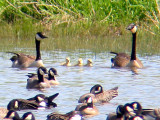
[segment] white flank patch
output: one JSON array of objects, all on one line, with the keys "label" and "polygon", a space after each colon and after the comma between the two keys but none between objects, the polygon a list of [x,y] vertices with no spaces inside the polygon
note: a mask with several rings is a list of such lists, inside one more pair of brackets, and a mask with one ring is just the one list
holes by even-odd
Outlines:
[{"label": "white flank patch", "polygon": [[134,118],[134,120],[144,120],[142,118],[137,116],[137,117]]},{"label": "white flank patch", "polygon": [[78,115],[74,115],[70,120],[81,120],[83,118],[81,116],[77,114]]},{"label": "white flank patch", "polygon": [[43,107],[46,107],[46,103],[43,101],[44,102],[40,102],[39,105]]}]

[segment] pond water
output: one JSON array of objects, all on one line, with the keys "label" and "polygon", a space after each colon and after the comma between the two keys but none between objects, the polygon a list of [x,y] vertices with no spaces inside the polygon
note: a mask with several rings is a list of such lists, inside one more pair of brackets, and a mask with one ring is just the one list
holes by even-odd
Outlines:
[{"label": "pond water", "polygon": [[[53,112],[63,113],[63,114],[75,109],[76,105],[78,105],[78,100],[81,95],[88,93],[91,87],[96,84],[101,84],[105,90],[118,86],[119,95],[113,99],[109,103],[101,104],[95,104],[101,114],[87,119],[88,120],[105,120],[107,116],[110,112],[114,112],[119,104],[124,104],[130,102],[137,101],[141,103],[144,108],[155,108],[160,107],[159,100],[160,90],[160,57],[155,55],[151,56],[142,56],[138,55],[140,60],[142,60],[144,67],[143,69],[138,69],[137,74],[128,69],[114,69],[110,67],[111,65],[110,59],[114,56],[108,53],[98,53],[94,55],[91,51],[86,51],[84,56],[84,53],[72,51],[72,52],[55,51],[49,50],[51,51],[42,51],[42,57],[45,65],[48,69],[52,67],[56,68],[58,72],[57,80],[60,82],[60,85],[50,88],[46,89],[44,92],[36,90],[27,90],[26,87],[27,73],[31,72],[36,74],[36,68],[29,68],[25,70],[21,70],[16,68],[11,68],[11,61],[9,60],[12,55],[1,52],[0,55],[0,59],[1,63],[0,68],[0,107],[6,107],[10,100],[17,98],[21,98],[26,99],[34,96],[38,94],[42,93],[49,96],[59,92],[59,96],[53,101],[57,103],[58,107],[50,109],[42,110],[33,110],[17,111],[21,115],[25,112],[32,111],[38,120],[45,120],[47,115]],[[86,63],[87,59],[90,58],[92,59],[94,64],[93,67],[68,67],[60,66],[60,63],[65,61],[65,59],[68,55],[71,59],[71,63],[75,64],[80,56],[83,56],[84,63]],[[32,53],[34,53],[34,49],[27,49]]]}]

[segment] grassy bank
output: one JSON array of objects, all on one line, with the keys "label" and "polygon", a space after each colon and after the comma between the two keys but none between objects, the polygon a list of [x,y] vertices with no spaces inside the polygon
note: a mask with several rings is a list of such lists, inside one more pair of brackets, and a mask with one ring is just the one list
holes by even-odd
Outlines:
[{"label": "grassy bank", "polygon": [[[34,48],[34,43],[33,39],[36,32],[39,31],[43,31],[50,37],[46,41],[44,46],[42,42],[42,49],[47,50],[60,49],[65,51],[70,50],[83,49],[87,49],[98,52],[105,51],[130,51],[131,43],[128,39],[131,37],[129,32],[127,32],[125,28],[131,23],[135,22],[138,26],[138,34],[140,40],[138,46],[138,53],[143,53],[147,52],[152,54],[159,53],[159,30],[160,26],[159,17],[160,14],[158,1],[154,0],[124,0],[126,1],[118,0],[106,0],[104,3],[104,0],[41,0],[29,2],[30,0],[5,0],[0,2],[0,23],[1,51],[6,51],[9,49],[13,50],[16,48],[23,48],[27,47]],[[148,44],[152,45],[153,47],[148,46]]]}]

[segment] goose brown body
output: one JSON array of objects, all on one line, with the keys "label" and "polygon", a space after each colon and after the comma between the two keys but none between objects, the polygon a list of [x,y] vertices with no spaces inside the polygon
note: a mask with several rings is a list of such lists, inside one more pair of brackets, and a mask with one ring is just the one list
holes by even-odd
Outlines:
[{"label": "goose brown body", "polygon": [[39,67],[44,66],[44,65],[41,59],[40,46],[40,41],[45,38],[48,38],[45,36],[40,32],[39,31],[36,35],[35,39],[36,47],[36,56],[27,55],[22,53],[8,52],[9,53],[15,54],[17,56],[13,56],[9,59],[12,61],[12,67],[18,68],[22,68],[35,67]]},{"label": "goose brown body", "polygon": [[8,110],[6,108],[0,107],[0,120],[1,120],[5,117],[8,112]]},{"label": "goose brown body", "polygon": [[133,24],[131,24],[126,28],[132,32],[132,49],[131,56],[130,56],[125,53],[120,53],[110,52],[117,55],[115,57],[111,59],[112,65],[112,67],[132,67],[130,68],[134,67],[138,68],[142,68],[143,66],[142,62],[137,58],[139,57],[136,57],[136,41],[137,27],[136,25],[132,23]]},{"label": "goose brown body", "polygon": [[81,118],[80,113],[79,111],[72,111],[65,114],[62,114],[52,113],[47,116],[47,120],[72,120],[73,117],[78,117],[75,115],[79,115],[77,116],[79,117],[73,120],[82,120],[82,116]]},{"label": "goose brown body", "polygon": [[79,105],[75,108],[76,111],[80,111],[83,116],[88,116],[86,117],[90,116],[94,116],[98,114],[99,114],[99,112],[97,108],[95,108],[97,107],[93,105],[93,101],[91,96],[87,95],[84,99],[85,99],[84,103],[83,103]]},{"label": "goose brown body", "polygon": [[100,102],[98,103],[108,102],[115,97],[118,96],[118,87],[113,88],[109,90],[103,90],[102,86],[98,84],[96,85],[95,85],[91,88],[90,93],[87,93],[81,96],[78,101],[79,103],[83,103],[85,101],[85,97],[88,95],[90,95],[92,97],[93,101],[93,103]]},{"label": "goose brown body", "polygon": [[47,69],[44,67],[39,67],[37,70],[38,80],[36,76],[33,76],[33,79],[32,77],[27,79],[27,83],[26,88],[29,89],[39,89],[50,88],[51,87],[49,81],[48,80],[44,78],[44,74],[48,73],[47,72]]}]

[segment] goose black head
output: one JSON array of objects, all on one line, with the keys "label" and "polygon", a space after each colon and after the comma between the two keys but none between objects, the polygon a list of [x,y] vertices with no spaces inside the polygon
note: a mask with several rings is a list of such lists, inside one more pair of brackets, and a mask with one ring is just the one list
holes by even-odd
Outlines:
[{"label": "goose black head", "polygon": [[94,85],[91,89],[90,92],[90,93],[94,94],[98,94],[103,92],[103,89],[101,85],[99,84]]},{"label": "goose black head", "polygon": [[13,110],[9,110],[7,114],[4,118],[9,118],[15,120],[19,120],[20,118],[17,112]]},{"label": "goose black head", "polygon": [[140,103],[138,102],[132,102],[131,105],[132,105],[134,110],[136,114],[140,114],[142,111],[142,107]]},{"label": "goose black head", "polygon": [[53,75],[58,75],[57,70],[54,68],[50,68],[48,74]]},{"label": "goose black head", "polygon": [[119,105],[116,110],[117,117],[120,118],[125,114],[124,106],[123,105]]},{"label": "goose black head", "polygon": [[19,101],[15,99],[11,100],[7,106],[7,109],[10,110],[19,110]]},{"label": "goose black head", "polygon": [[137,31],[137,26],[133,23],[131,23],[127,28],[128,31],[129,29],[132,33],[136,33]]},{"label": "goose black head", "polygon": [[38,76],[39,74],[42,75],[47,74],[47,69],[44,67],[39,67],[37,71]]},{"label": "goose black head", "polygon": [[33,112],[28,112],[26,113],[22,116],[22,119],[25,120],[35,120],[35,118],[33,114],[31,113]]},{"label": "goose black head", "polygon": [[36,40],[38,40],[39,41],[45,38],[49,38],[46,36],[41,32],[37,32],[36,34],[36,38],[35,36]]}]

